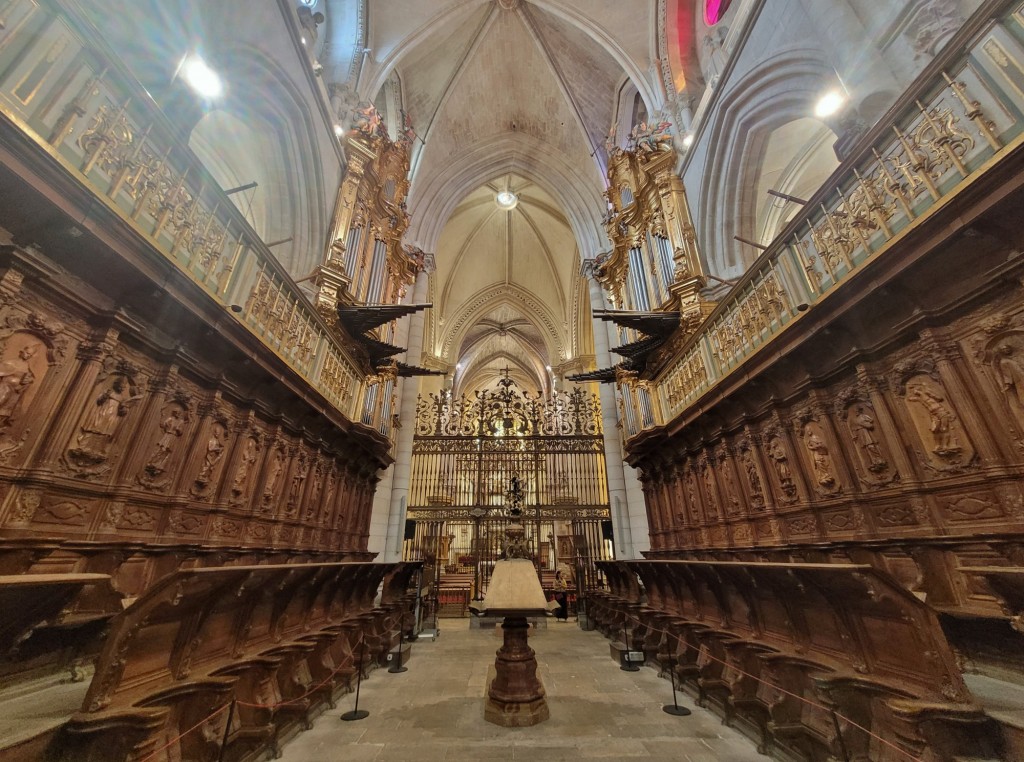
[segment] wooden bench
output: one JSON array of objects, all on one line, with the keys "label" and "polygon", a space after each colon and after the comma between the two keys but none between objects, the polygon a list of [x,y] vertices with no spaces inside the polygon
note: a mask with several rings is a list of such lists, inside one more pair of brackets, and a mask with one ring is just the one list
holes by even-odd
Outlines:
[{"label": "wooden bench", "polygon": [[226,737],[225,760],[247,759],[268,748],[276,752],[285,735],[309,723],[313,713],[331,704],[336,693],[349,689],[360,655],[368,671],[397,636],[397,624],[414,601],[407,588],[418,564],[355,563],[242,566],[180,570],[155,583],[114,620],[81,711],[66,724],[54,758],[72,762],[125,762],[156,753],[156,760],[215,759]]},{"label": "wooden bench", "polygon": [[648,662],[670,671],[698,695],[698,701],[754,733],[763,752],[778,746],[795,756],[817,762],[831,757],[906,762],[905,753],[921,759],[947,759],[957,755],[996,756],[999,732],[968,691],[934,612],[897,582],[871,566],[848,564],[786,564],[697,561],[601,561],[610,586],[591,605],[593,616],[612,638],[625,626],[636,650],[643,649]]}]

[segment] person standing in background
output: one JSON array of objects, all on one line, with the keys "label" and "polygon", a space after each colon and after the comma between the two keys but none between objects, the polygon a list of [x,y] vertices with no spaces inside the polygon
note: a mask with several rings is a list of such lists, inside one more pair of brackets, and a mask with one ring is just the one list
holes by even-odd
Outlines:
[{"label": "person standing in background", "polygon": [[565,579],[561,570],[556,570],[554,583],[555,593],[555,600],[560,605],[556,614],[556,618],[564,622],[568,622],[567,594],[568,588]]}]

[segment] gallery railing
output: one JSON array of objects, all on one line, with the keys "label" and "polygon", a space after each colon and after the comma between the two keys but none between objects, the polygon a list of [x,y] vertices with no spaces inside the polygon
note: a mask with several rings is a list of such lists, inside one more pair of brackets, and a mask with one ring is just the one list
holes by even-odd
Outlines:
[{"label": "gallery railing", "polygon": [[692,338],[683,344],[658,377],[634,394],[637,380],[622,381],[624,406],[633,407],[621,416],[627,438],[677,418],[727,376],[801,318],[808,308],[831,296],[869,263],[887,255],[906,237],[1023,142],[1024,119],[1024,4],[1019,4],[983,32],[964,54],[938,71],[929,70],[907,91],[913,95],[888,123],[874,129],[875,143],[846,160],[720,303]]},{"label": "gallery railing", "polygon": [[[57,1],[11,0],[0,7],[0,114],[48,154],[178,270],[194,282],[347,418],[361,421],[366,384],[349,350],[341,343],[246,220],[192,152],[142,85],[127,71],[96,30]],[[391,436],[391,416],[371,414],[372,426]],[[390,404],[390,395],[378,394],[380,405]]]}]

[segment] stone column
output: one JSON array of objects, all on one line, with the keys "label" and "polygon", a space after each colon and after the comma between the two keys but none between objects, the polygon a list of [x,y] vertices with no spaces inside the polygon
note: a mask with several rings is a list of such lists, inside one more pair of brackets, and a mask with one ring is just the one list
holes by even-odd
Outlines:
[{"label": "stone column", "polygon": [[[398,409],[400,426],[395,433],[395,464],[383,477],[374,500],[373,515],[374,532],[371,537],[371,549],[380,553],[377,561],[388,562],[401,560],[404,525],[410,485],[412,444],[415,430],[414,421],[419,384],[415,378],[401,380]],[[399,327],[398,343],[407,342],[406,362],[415,365],[420,364],[426,323],[424,312],[419,312],[409,317],[405,324]],[[412,304],[425,303],[429,296],[429,278],[434,269],[434,255],[427,254],[412,291]]]},{"label": "stone column", "polygon": [[[635,470],[623,462],[623,453],[621,431],[618,425],[615,387],[609,384],[601,384],[599,391],[601,403],[605,444],[608,490],[615,536],[615,549],[617,558],[638,558],[642,550],[649,549],[649,532],[643,494]],[[609,346],[618,339],[611,335],[614,330],[610,323],[594,320],[593,325],[596,364],[599,368],[612,366],[615,361],[611,356]],[[588,281],[591,311],[607,309],[604,292],[600,284],[593,276],[593,260],[584,260],[582,274]]]}]

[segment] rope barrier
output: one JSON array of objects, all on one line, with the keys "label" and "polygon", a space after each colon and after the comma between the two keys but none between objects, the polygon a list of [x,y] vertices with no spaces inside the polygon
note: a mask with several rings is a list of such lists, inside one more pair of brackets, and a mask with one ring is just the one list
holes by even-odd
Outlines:
[{"label": "rope barrier", "polygon": [[[738,673],[768,687],[817,709],[833,714],[849,724],[914,762],[924,761],[835,710],[813,701],[750,673],[713,655],[709,649],[702,649],[705,656]],[[346,666],[340,665],[321,682],[298,697],[270,704],[264,704],[233,700],[240,706],[262,709],[273,709],[300,702],[325,686]],[[170,741],[143,758],[140,762],[150,762],[161,752],[169,748],[211,720],[224,712],[232,705],[230,701]],[[628,620],[649,630],[675,640],[678,650],[681,640],[680,635],[644,622],[638,618],[608,607]]]},{"label": "rope barrier", "polygon": [[[702,649],[704,655],[736,672],[752,679],[781,693],[792,697],[808,705],[833,714],[842,719],[850,725],[860,730],[913,762],[924,762],[921,758],[917,757],[845,716],[830,708],[810,700],[801,695],[795,693],[743,670],[738,667],[715,656],[707,649]],[[622,615],[624,619],[630,620],[653,632],[662,634],[670,638],[675,639],[677,648],[680,646],[681,636],[645,622],[625,612],[612,609],[609,605],[608,609]]]},{"label": "rope barrier", "polygon": [[226,710],[231,706],[230,700],[229,702],[169,742],[158,748],[142,759],[140,762],[149,762],[154,759],[161,752],[169,748],[177,743],[183,738]]}]

